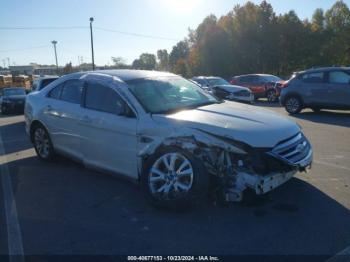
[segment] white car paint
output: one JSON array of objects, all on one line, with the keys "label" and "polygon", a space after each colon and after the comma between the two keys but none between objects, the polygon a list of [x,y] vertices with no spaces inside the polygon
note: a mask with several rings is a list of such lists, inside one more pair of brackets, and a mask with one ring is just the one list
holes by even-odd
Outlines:
[{"label": "white car paint", "polygon": [[169,125],[177,125],[190,128],[202,130],[207,132],[239,141],[243,141],[247,144],[253,147],[261,147],[265,148],[274,147],[279,141],[292,136],[300,132],[300,128],[295,123],[288,119],[272,112],[268,110],[262,109],[256,107],[235,102],[226,101],[226,103],[210,105],[195,109],[183,111],[172,115],[164,115],[154,116],[155,121]]},{"label": "white car paint", "polygon": [[[224,141],[218,137],[234,140],[254,148],[272,148],[278,143],[300,133],[299,125],[275,113],[255,107],[234,102],[227,102],[219,104],[214,104],[172,114],[148,114],[130,91],[125,81],[137,78],[143,78],[175,75],[168,73],[149,71],[124,70],[77,73],[64,76],[54,82],[40,92],[34,92],[29,95],[26,101],[25,113],[26,129],[29,135],[32,122],[37,120],[44,125],[50,134],[55,150],[80,160],[86,165],[122,174],[130,178],[137,179],[142,171],[142,156],[153,154],[157,147],[178,139],[182,141],[193,137],[202,143],[242,154],[246,154],[244,150]],[[83,81],[97,81],[107,85],[118,93],[134,113],[136,117],[129,117],[88,109],[80,105],[48,98],[47,94],[58,85],[69,79],[79,79]],[[184,142],[184,148],[194,146],[192,142]],[[262,180],[256,180],[249,183],[258,185]],[[309,157],[305,163],[309,165],[313,159]]]}]

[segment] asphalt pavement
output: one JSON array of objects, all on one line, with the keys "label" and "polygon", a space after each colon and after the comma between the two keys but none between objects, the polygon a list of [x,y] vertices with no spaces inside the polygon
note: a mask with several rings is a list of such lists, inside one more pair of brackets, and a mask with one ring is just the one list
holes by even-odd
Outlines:
[{"label": "asphalt pavement", "polygon": [[[60,156],[55,163],[45,163],[38,159],[25,133],[23,116],[1,116],[0,121],[0,132],[2,142],[0,200],[0,254],[13,254],[21,251],[18,245],[22,245],[22,252],[26,255],[117,255],[140,255],[181,254],[201,255],[205,254],[218,255],[232,254],[325,255],[330,257],[344,249],[350,245],[350,111],[323,111],[317,114],[305,109],[300,115],[291,118],[302,126],[304,133],[310,140],[314,149],[314,162],[312,170],[308,173],[301,173],[287,183],[252,205],[233,204],[223,207],[210,200],[190,212],[178,213],[161,211],[149,206],[138,186],[117,177],[87,169],[81,165]],[[277,112],[289,117],[279,105],[260,102],[255,107],[263,107]]]}]

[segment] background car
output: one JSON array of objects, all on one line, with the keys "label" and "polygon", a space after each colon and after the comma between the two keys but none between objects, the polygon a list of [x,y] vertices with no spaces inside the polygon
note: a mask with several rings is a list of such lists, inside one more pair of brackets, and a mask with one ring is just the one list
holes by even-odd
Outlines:
[{"label": "background car", "polygon": [[0,92],[0,107],[2,114],[4,114],[12,112],[23,112],[26,98],[26,92],[24,88],[16,87],[12,87],[8,88],[3,88]]},{"label": "background car", "polygon": [[52,82],[58,79],[60,77],[58,76],[44,76],[46,77],[41,77],[33,81],[32,91],[39,91],[43,89],[46,86]]},{"label": "background car", "polygon": [[232,85],[224,79],[220,77],[208,77],[200,76],[198,77],[193,77],[192,80],[199,84],[203,89],[210,92],[218,98],[223,99],[241,102],[249,103],[254,104],[254,96],[251,91],[247,88],[242,86]]},{"label": "background car", "polygon": [[285,108],[288,113],[293,114],[297,114],[304,108],[310,108],[316,112],[322,109],[343,109],[345,110],[350,109],[350,67],[330,67],[324,68],[312,69],[295,73],[290,80],[286,82],[284,87],[281,92],[280,102]]},{"label": "background car", "polygon": [[271,102],[277,101],[277,97],[275,88],[276,84],[279,84],[284,82],[282,79],[276,76],[267,74],[246,74],[248,75],[243,75],[231,77],[230,84],[242,86],[249,88],[253,92],[255,99],[263,98],[267,98],[268,101]]}]

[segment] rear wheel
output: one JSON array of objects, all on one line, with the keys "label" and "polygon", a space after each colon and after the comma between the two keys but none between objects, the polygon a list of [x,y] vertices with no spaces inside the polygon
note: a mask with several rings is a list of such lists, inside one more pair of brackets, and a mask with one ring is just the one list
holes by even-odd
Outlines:
[{"label": "rear wheel", "polygon": [[38,124],[34,127],[33,126],[32,135],[32,139],[36,153],[40,159],[47,161],[53,160],[55,153],[52,144],[51,140],[47,131],[42,125]]},{"label": "rear wheel", "polygon": [[276,91],[272,89],[271,89],[267,91],[266,95],[268,102],[275,102],[277,98],[276,95]]},{"label": "rear wheel", "polygon": [[298,114],[302,109],[302,104],[301,99],[295,96],[291,96],[287,98],[285,102],[285,107],[286,111],[290,114]]},{"label": "rear wheel", "polygon": [[158,207],[176,210],[182,210],[194,206],[201,198],[207,194],[209,181],[208,175],[200,161],[192,155],[184,150],[172,147],[164,149],[152,156],[146,161],[145,170],[142,176],[142,183],[145,194],[150,203]]}]

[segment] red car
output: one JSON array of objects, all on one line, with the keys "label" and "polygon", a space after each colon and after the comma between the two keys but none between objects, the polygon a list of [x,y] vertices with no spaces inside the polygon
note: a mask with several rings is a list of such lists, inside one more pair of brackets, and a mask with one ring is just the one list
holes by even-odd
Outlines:
[{"label": "red car", "polygon": [[279,87],[283,85],[284,81],[280,78],[276,76],[272,75],[264,74],[247,74],[249,75],[244,75],[232,77],[230,81],[231,84],[236,85],[243,86],[249,88],[253,93],[256,99],[262,98],[266,98],[270,102],[276,101],[279,95]]}]

